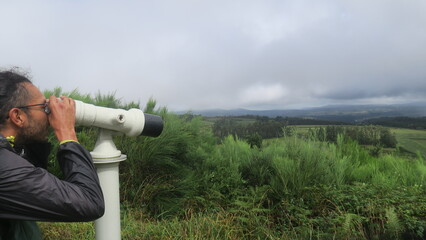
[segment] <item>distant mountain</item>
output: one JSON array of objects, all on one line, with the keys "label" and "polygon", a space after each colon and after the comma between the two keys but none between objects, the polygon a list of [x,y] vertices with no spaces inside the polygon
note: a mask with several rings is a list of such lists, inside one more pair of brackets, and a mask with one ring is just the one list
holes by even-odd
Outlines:
[{"label": "distant mountain", "polygon": [[386,105],[332,105],[320,107],[294,110],[254,110],[240,109],[226,110],[220,109],[208,110],[192,111],[193,114],[210,117],[221,116],[233,116],[254,115],[271,117],[275,117],[279,116],[284,117],[293,117],[310,118],[333,121],[354,122],[360,122],[365,120],[378,118],[403,116],[408,117],[421,117],[426,116],[426,102],[419,102],[415,103]]}]

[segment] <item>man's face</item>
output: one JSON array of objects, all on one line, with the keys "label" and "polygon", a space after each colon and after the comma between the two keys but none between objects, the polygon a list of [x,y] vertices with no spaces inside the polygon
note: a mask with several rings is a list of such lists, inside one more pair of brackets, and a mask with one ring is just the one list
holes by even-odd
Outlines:
[{"label": "man's face", "polygon": [[[20,139],[20,142],[24,143],[28,143],[42,141],[46,141],[49,133],[49,127],[48,118],[43,106],[33,106],[35,107],[30,107],[26,109],[28,120],[26,124],[21,128],[18,135]],[[30,94],[31,98],[27,105],[40,104],[47,102],[45,98],[38,88],[31,84],[24,84]]]}]

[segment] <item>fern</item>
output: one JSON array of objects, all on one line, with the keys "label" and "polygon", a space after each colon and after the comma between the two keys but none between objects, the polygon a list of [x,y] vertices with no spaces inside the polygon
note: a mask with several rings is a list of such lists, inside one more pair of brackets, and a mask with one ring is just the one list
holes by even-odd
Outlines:
[{"label": "fern", "polygon": [[387,220],[386,225],[386,229],[389,231],[390,235],[396,238],[397,238],[402,231],[403,227],[400,222],[398,218],[397,214],[394,207],[390,207],[385,209],[385,216]]}]

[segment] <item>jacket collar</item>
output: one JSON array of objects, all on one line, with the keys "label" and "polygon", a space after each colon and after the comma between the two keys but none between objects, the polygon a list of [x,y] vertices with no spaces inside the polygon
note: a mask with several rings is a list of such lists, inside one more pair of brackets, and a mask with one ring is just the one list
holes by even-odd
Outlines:
[{"label": "jacket collar", "polygon": [[9,141],[10,140],[7,140],[4,136],[0,134],[0,148],[4,148],[14,152],[16,152],[14,148],[11,145]]}]

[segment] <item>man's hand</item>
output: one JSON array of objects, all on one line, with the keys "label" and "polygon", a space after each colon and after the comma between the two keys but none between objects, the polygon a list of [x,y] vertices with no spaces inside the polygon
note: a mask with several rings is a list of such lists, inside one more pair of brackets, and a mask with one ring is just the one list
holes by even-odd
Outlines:
[{"label": "man's hand", "polygon": [[70,140],[77,141],[75,130],[75,103],[73,99],[63,96],[58,99],[57,97],[51,96],[49,100],[49,107],[51,112],[48,116],[48,119],[51,127],[52,127],[59,142],[66,140]]}]

